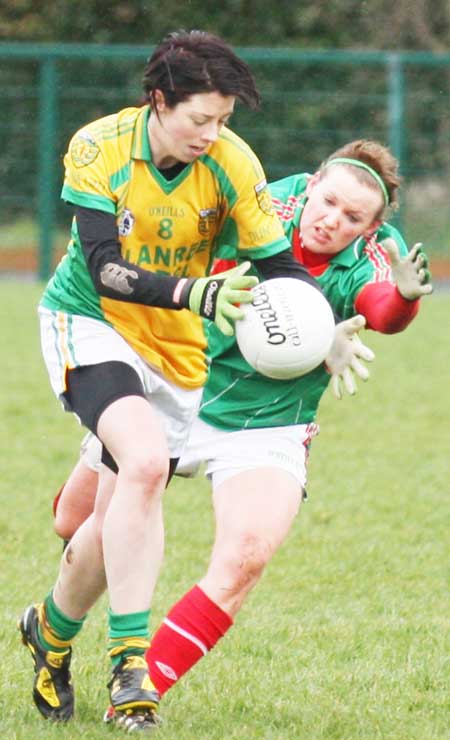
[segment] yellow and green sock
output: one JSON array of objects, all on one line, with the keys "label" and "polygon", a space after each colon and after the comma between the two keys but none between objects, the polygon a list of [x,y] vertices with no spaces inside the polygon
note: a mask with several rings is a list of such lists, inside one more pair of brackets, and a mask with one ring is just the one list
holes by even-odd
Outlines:
[{"label": "yellow and green sock", "polygon": [[61,611],[54,602],[52,591],[44,601],[39,610],[39,619],[38,632],[39,640],[44,649],[58,653],[63,653],[68,650],[74,637],[78,634],[82,627],[86,617],[78,620],[70,618]]},{"label": "yellow and green sock", "polygon": [[144,655],[150,644],[149,635],[149,624],[150,610],[126,614],[116,614],[110,609],[108,613],[109,627],[109,637],[108,652],[114,666],[118,664],[123,658],[133,655]]}]

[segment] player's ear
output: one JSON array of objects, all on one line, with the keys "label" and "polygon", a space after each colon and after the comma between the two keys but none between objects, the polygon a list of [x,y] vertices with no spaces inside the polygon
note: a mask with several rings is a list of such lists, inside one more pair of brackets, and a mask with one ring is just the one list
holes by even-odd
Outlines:
[{"label": "player's ear", "polygon": [[311,193],[314,188],[318,183],[320,180],[321,175],[320,171],[316,171],[309,179],[307,184],[306,191],[307,196],[309,197]]},{"label": "player's ear", "polygon": [[166,107],[164,93],[160,90],[155,88],[154,93],[154,98],[157,112],[160,113],[164,111]]}]

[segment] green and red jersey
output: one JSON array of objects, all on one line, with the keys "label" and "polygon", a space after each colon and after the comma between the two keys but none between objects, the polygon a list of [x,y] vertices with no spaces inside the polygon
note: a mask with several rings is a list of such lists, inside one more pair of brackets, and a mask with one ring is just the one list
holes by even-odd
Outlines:
[{"label": "green and red jersey", "polygon": [[[409,302],[402,298],[392,283],[389,258],[380,241],[389,237],[395,240],[403,257],[408,253],[407,246],[398,229],[384,222],[370,239],[360,237],[339,253],[326,259],[309,252],[302,245],[299,228],[302,211],[307,199],[306,190],[309,174],[292,175],[270,185],[274,206],[296,257],[316,278],[338,317],[343,321],[359,313],[364,313],[369,328],[388,332],[401,330],[411,321],[417,311],[417,302]],[[264,377],[252,369],[240,354],[235,340],[224,336],[214,325],[209,323],[207,333],[210,364],[208,380],[204,389],[200,417],[206,422],[221,429],[232,430],[311,423],[315,421],[320,400],[331,377],[323,364],[305,376],[291,380],[278,381]],[[222,264],[219,269],[227,267]]]}]

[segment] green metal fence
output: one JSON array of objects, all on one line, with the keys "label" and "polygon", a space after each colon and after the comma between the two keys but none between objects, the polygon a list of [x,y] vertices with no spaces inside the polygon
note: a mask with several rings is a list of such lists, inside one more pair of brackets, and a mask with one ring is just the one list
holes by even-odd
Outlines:
[{"label": "green metal fence", "polygon": [[[263,98],[262,111],[254,113],[239,107],[231,126],[251,144],[264,164],[270,180],[298,171],[311,171],[333,150],[353,138],[376,138],[390,145],[399,160],[405,180],[401,220],[408,240],[425,242],[436,257],[450,254],[449,174],[450,170],[450,118],[448,114],[450,83],[450,55],[371,51],[305,51],[289,49],[242,48],[237,50],[252,66]],[[0,43],[0,92],[3,104],[0,114],[0,129],[3,145],[0,154],[1,189],[0,252],[7,233],[19,222],[36,223],[36,236],[30,238],[38,251],[38,277],[46,279],[53,269],[55,240],[61,229],[68,229],[70,214],[58,198],[63,176],[62,161],[70,136],[84,123],[139,101],[142,70],[151,49],[143,46]]]}]

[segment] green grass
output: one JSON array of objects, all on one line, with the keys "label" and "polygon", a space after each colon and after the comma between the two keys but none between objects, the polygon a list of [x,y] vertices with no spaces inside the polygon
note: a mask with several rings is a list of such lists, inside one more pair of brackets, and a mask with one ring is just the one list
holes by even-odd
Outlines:
[{"label": "green grass", "polygon": [[[39,225],[37,221],[27,216],[19,216],[9,223],[4,223],[0,224],[0,254],[2,250],[24,250],[29,249],[38,250],[39,240]],[[55,228],[54,237],[54,247],[60,249],[65,249],[70,237],[70,218],[69,216],[66,228],[60,227]]]},{"label": "green grass", "polygon": [[27,217],[18,217],[13,222],[0,225],[0,249],[24,248],[37,245],[39,236],[38,233],[38,223]]},{"label": "green grass", "polygon": [[450,260],[450,241],[449,237],[450,221],[450,215],[448,207],[448,182],[436,179],[413,180],[406,188],[403,195],[401,208],[399,213],[402,226],[407,241],[411,246],[417,242],[422,242],[430,257],[433,258]]},{"label": "green grass", "polygon": [[[286,542],[268,568],[263,580],[250,596],[229,635],[163,700],[164,727],[154,736],[166,740],[208,740],[264,738],[272,740],[443,740],[450,737],[450,662],[448,470],[450,443],[448,366],[450,295],[439,293],[424,302],[418,318],[406,332],[396,337],[364,335],[377,354],[370,381],[355,398],[338,402],[327,392],[320,414],[322,433],[313,445],[309,471],[309,499]],[[0,726],[2,739],[57,738],[120,738],[123,734],[98,722],[107,699],[108,664],[105,655],[105,600],[97,605],[77,643],[73,665],[77,694],[77,718],[67,727],[54,727],[41,719],[31,702],[31,658],[20,644],[14,624],[28,602],[45,596],[55,577],[61,546],[52,531],[51,500],[76,457],[82,431],[69,415],[65,415],[52,395],[40,355],[35,307],[41,289],[36,285],[1,282],[0,322],[3,350],[3,389],[0,396],[1,514],[0,594],[1,620]],[[170,605],[203,574],[212,539],[212,519],[208,486],[202,478],[189,481],[175,480],[166,495],[167,554],[154,601],[154,627]]]}]

